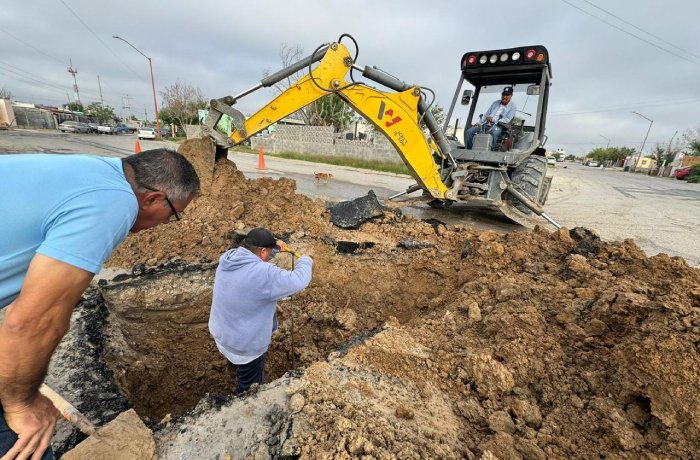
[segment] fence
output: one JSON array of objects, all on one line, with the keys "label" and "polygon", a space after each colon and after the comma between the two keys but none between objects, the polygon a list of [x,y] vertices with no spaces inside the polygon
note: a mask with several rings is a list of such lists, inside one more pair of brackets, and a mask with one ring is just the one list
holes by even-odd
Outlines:
[{"label": "fence", "polygon": [[39,129],[56,129],[57,127],[56,121],[53,114],[47,110],[29,107],[14,106],[13,108],[16,126],[20,128]]},{"label": "fence", "polygon": [[394,163],[401,164],[402,160],[390,142],[382,135],[378,135],[371,139],[362,140],[346,139],[342,135],[335,133],[333,127],[309,126],[278,125],[273,133],[267,137],[257,136],[251,138],[251,146],[254,150],[261,146],[267,151],[273,153],[292,152],[323,156],[333,156]]}]

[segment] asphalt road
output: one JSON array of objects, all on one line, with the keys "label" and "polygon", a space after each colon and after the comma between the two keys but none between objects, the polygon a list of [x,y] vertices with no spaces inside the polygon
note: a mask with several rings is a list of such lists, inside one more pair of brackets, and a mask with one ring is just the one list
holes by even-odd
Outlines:
[{"label": "asphalt road", "polygon": [[[650,255],[664,253],[683,256],[693,265],[700,266],[700,185],[664,178],[659,178],[589,167],[567,162],[559,164],[548,173],[554,177],[548,201],[545,207],[546,212],[562,225],[571,228],[581,225],[594,230],[605,240],[633,239]],[[298,193],[335,202],[364,196],[371,188],[382,199],[403,191],[414,182],[411,177],[265,156],[265,170],[258,169],[258,155],[235,152],[228,156],[247,177],[288,177],[296,180]],[[33,152],[62,153],[84,153],[120,157],[133,153],[136,135],[111,136],[92,134],[64,134],[52,131],[15,130],[11,131],[0,131],[0,153]],[[465,222],[481,229],[494,229],[500,232],[519,231],[523,228],[490,211],[468,206],[454,206],[446,210],[433,210],[418,200],[420,191],[408,197],[402,197],[403,211],[421,218],[435,218],[447,223]],[[167,141],[140,141],[143,150],[163,146],[176,149],[177,145]],[[314,172],[327,172],[334,175],[327,183],[314,183]]]}]

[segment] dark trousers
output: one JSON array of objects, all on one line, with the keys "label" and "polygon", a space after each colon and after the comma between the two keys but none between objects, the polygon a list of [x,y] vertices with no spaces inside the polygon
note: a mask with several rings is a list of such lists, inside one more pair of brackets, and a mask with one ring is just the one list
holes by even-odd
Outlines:
[{"label": "dark trousers", "polygon": [[[18,439],[17,435],[11,430],[4,419],[2,407],[0,405],[0,457],[9,451]],[[42,460],[53,460],[54,458],[51,447],[49,447],[42,456]]]},{"label": "dark trousers", "polygon": [[255,383],[262,385],[264,378],[264,366],[266,353],[248,363],[240,365],[236,365],[237,369],[237,385],[234,394],[238,395],[246,391]]}]

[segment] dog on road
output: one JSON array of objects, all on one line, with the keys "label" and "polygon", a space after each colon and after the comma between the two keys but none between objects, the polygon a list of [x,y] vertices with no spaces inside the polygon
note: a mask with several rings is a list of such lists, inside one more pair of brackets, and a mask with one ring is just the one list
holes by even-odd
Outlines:
[{"label": "dog on road", "polygon": [[314,172],[314,182],[317,183],[328,183],[328,181],[334,176],[330,173],[320,172]]}]

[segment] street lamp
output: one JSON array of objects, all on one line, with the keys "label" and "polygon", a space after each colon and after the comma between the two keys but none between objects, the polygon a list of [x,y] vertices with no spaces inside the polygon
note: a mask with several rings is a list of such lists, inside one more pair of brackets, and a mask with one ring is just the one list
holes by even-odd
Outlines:
[{"label": "street lamp", "polygon": [[125,39],[115,35],[113,38],[123,41],[126,43],[143,56],[148,60],[149,64],[151,79],[153,96],[154,110],[156,122],[156,136],[161,138],[161,132],[157,102],[156,92],[153,71],[151,58],[147,56],[137,48]]},{"label": "street lamp", "polygon": [[653,124],[653,120],[635,111],[631,112],[645,119],[650,122],[649,128],[648,129],[639,152],[635,159],[635,161],[631,169],[632,173],[636,170],[636,166],[642,153],[652,125]]}]

